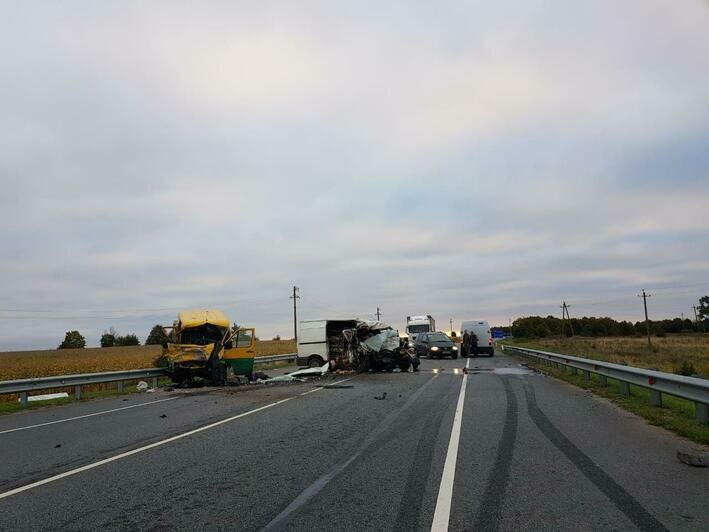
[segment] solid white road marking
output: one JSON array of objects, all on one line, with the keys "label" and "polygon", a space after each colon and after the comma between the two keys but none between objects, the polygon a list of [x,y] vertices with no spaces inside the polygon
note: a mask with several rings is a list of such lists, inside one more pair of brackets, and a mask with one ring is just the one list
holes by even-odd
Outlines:
[{"label": "solid white road marking", "polygon": [[[466,373],[463,377],[458,401],[455,412],[451,434],[437,499],[431,530],[436,532],[447,531],[449,522],[457,458],[461,429],[466,387],[468,377]],[[466,368],[469,368],[470,358],[468,358],[466,364]]]},{"label": "solid white road marking", "polygon": [[[141,447],[62,473],[13,489],[0,494],[1,499],[71,476],[154,448],[167,444],[230,422],[235,420],[267,409],[294,399],[322,389],[322,387],[317,387],[312,390],[289,397],[257,408],[177,435],[145,446]],[[353,377],[330,383],[333,384],[339,384],[351,380]]]},{"label": "solid white road marking", "polygon": [[177,399],[180,397],[170,397],[163,399],[157,400],[139,404],[122,407],[88,414],[42,423],[0,431],[0,435],[13,432],[41,427],[85,418],[101,415],[124,410],[140,407]]}]

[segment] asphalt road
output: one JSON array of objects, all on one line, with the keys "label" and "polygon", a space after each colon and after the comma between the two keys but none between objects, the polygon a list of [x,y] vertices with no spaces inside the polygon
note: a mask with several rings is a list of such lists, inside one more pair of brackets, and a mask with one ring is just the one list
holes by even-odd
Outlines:
[{"label": "asphalt road", "polygon": [[494,358],[469,358],[470,374],[462,374],[467,360],[424,360],[421,373],[330,376],[317,382],[141,394],[0,416],[0,530],[262,530],[524,530],[709,530],[709,470],[689,467],[677,461],[675,452],[696,450],[695,446],[579,389],[523,369],[518,360],[498,353]]}]

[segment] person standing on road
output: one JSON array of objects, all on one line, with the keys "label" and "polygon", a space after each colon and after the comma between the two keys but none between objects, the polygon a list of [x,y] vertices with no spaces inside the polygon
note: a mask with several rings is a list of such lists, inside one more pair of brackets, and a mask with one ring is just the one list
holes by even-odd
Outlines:
[{"label": "person standing on road", "polygon": [[473,356],[477,356],[478,354],[478,338],[477,336],[473,331],[470,335],[469,341],[470,345],[470,351],[472,351]]},{"label": "person standing on road", "polygon": [[466,357],[470,355],[470,335],[467,329],[464,332],[462,340],[462,346],[463,356]]}]

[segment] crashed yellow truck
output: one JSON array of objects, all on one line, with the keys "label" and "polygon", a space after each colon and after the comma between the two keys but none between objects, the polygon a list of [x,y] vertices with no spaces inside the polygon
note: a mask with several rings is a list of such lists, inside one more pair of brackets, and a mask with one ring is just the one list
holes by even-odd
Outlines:
[{"label": "crashed yellow truck", "polygon": [[179,383],[191,380],[197,377],[208,380],[215,384],[225,384],[231,375],[252,376],[255,351],[255,329],[232,326],[229,319],[222,311],[214,309],[193,309],[179,312],[172,326],[164,326],[168,340],[163,346],[163,356],[167,363],[167,371],[173,382]]},{"label": "crashed yellow truck", "polygon": [[397,368],[402,371],[408,371],[410,367],[417,371],[420,361],[413,351],[401,340],[398,332],[385,323],[377,321],[367,321],[356,319],[340,319],[336,320],[301,320],[299,329],[297,362],[299,366],[321,367],[327,364],[333,369],[353,369],[361,372],[374,371],[392,371]]}]

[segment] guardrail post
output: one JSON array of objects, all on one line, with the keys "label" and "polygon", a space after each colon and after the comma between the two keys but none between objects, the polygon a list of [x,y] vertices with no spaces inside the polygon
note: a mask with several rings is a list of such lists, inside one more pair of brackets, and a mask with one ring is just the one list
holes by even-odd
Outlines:
[{"label": "guardrail post", "polygon": [[709,405],[703,403],[695,402],[695,417],[698,422],[704,424],[709,424]]},{"label": "guardrail post", "polygon": [[27,407],[28,403],[28,396],[27,392],[21,392],[20,395],[20,404],[22,408]]},{"label": "guardrail post", "polygon": [[158,384],[158,379],[157,377],[153,377],[152,380],[152,386],[153,388],[157,388]]},{"label": "guardrail post", "polygon": [[590,372],[584,369],[583,374],[584,381],[589,382],[590,380]]},{"label": "guardrail post", "polygon": [[122,381],[117,381],[117,390],[119,393],[123,393],[124,389],[124,382]]},{"label": "guardrail post", "polygon": [[599,375],[599,379],[600,383],[601,386],[606,387],[608,386],[608,381],[606,376],[604,375]]},{"label": "guardrail post", "polygon": [[660,392],[656,390],[650,390],[650,404],[653,406],[661,407],[662,405],[662,396]]},{"label": "guardrail post", "polygon": [[577,368],[573,367],[571,369],[571,374],[573,375],[577,375]]},{"label": "guardrail post", "polygon": [[619,390],[622,395],[629,396],[630,392],[629,383],[620,380],[619,385]]},{"label": "guardrail post", "polygon": [[81,385],[76,385],[75,388],[75,400],[79,401],[81,398]]}]

